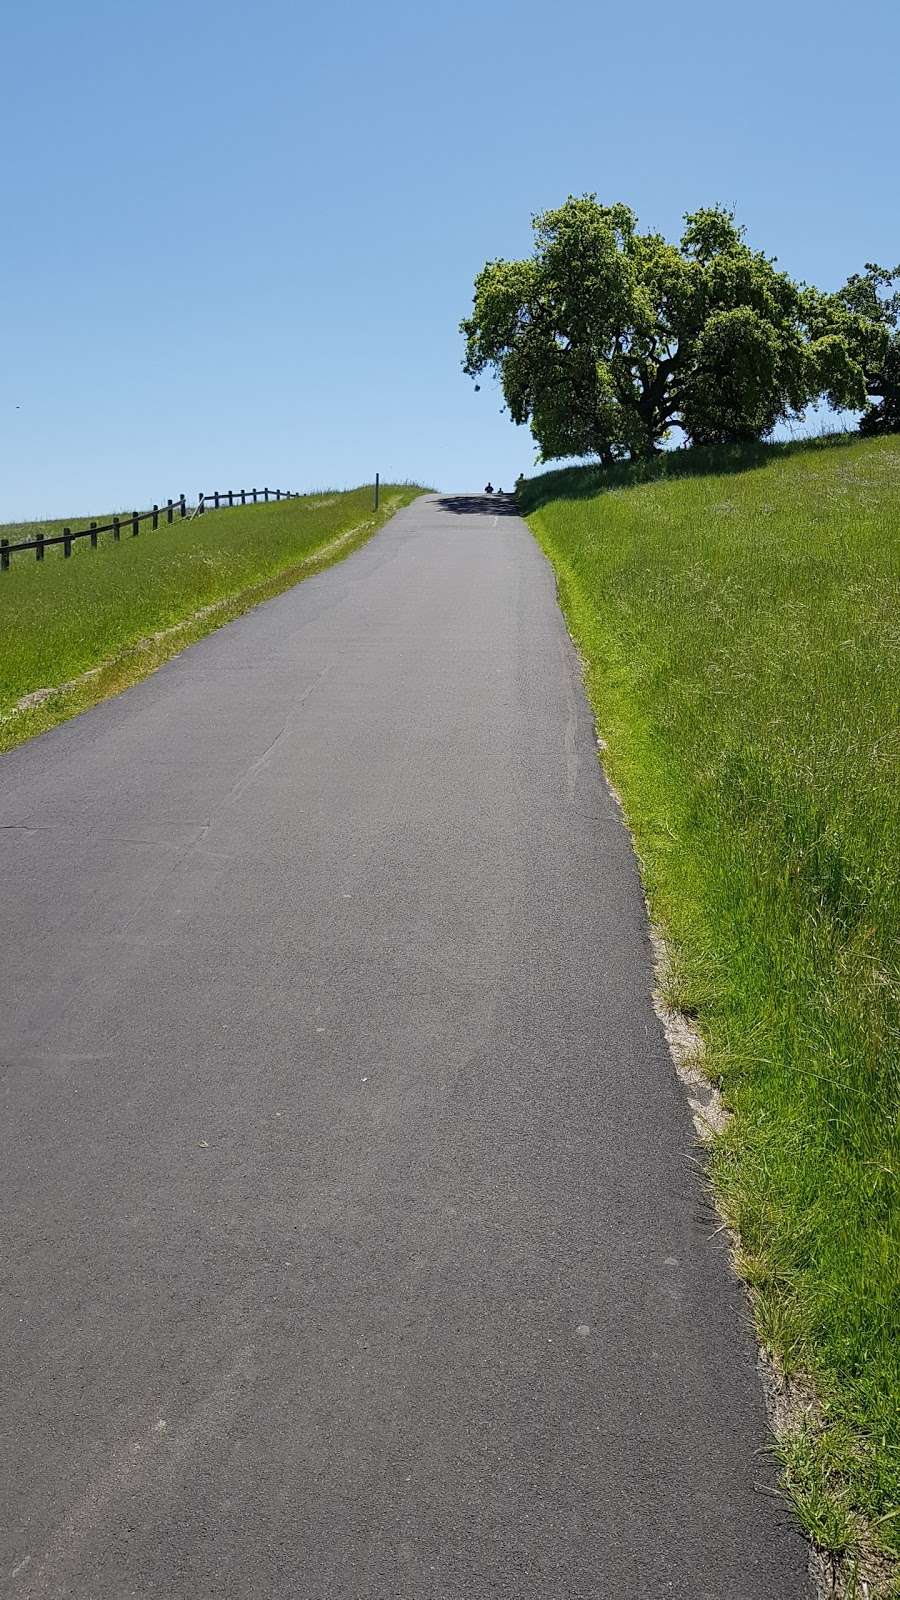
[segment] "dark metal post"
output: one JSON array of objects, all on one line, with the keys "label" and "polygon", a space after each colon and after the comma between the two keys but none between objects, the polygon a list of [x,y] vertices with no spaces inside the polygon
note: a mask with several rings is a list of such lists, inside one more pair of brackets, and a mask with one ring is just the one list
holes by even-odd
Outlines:
[{"label": "dark metal post", "polygon": [[9,569],[10,561],[9,548],[9,539],[5,537],[0,540],[0,570],[5,571]]},{"label": "dark metal post", "polygon": [[44,534],[39,532],[36,537],[36,560],[40,562],[44,560]]},{"label": "dark metal post", "polygon": [[113,536],[115,541],[119,541],[120,537],[120,520],[118,516],[114,516],[112,520]]},{"label": "dark metal post", "polygon": [[380,475],[377,472],[376,475],[374,493],[374,508],[377,512],[379,506]]},{"label": "dark metal post", "polygon": [[64,526],[63,535],[63,550],[65,559],[71,557],[71,548],[72,544],[71,533],[71,529]]},{"label": "dark metal post", "polygon": [[152,529],[155,530],[158,528],[158,504],[154,502],[152,509],[153,514],[152,519]]},{"label": "dark metal post", "polygon": [[171,525],[173,521],[173,502],[170,497],[167,501],[167,524]]},{"label": "dark metal post", "polygon": [[97,527],[96,521],[92,521],[90,525],[91,529],[90,539],[91,547],[96,549],[98,544]]},{"label": "dark metal post", "polygon": [[132,536],[137,537],[139,533],[139,520],[138,513],[134,511],[131,518],[132,528]]}]

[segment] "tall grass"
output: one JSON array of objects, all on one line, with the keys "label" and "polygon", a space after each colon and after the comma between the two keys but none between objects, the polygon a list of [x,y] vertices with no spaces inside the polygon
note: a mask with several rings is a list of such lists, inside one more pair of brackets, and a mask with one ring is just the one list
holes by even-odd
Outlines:
[{"label": "tall grass", "polygon": [[741,1266],[752,1288],[760,1333],[788,1374],[807,1374],[820,1394],[822,1412],[801,1450],[788,1448],[788,1484],[814,1536],[834,1549],[873,1539],[885,1550],[900,1552],[900,983],[898,979],[900,806],[900,439],[863,442],[840,439],[813,445],[674,454],[642,468],[548,474],[524,484],[520,498],[537,537],[556,568],[563,605],[582,653],[611,777],[624,797],[653,911],[675,949],[672,1000],[696,1016],[708,1046],[706,1062],[737,1115],[711,1152],[712,1173],[722,1207],[741,1235]]},{"label": "tall grass", "polygon": [[[324,562],[333,543],[342,555],[366,538],[396,509],[421,491],[414,485],[383,485],[380,511],[374,514],[371,487],[212,512],[153,531],[143,522],[138,539],[125,526],[120,543],[103,534],[95,551],[88,540],[78,541],[66,561],[55,546],[41,565],[25,552],[12,556],[10,570],[0,575],[0,750],[139,677],[176,649],[252,604],[303,576],[310,566]],[[60,692],[26,713],[9,714],[21,699],[36,690],[63,684],[99,667],[104,669],[87,683]],[[177,627],[179,637],[162,640],[158,636]]]}]

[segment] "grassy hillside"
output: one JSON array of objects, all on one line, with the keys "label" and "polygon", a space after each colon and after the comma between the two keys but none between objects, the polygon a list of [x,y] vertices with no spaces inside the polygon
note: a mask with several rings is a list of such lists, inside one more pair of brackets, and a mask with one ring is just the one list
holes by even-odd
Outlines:
[{"label": "grassy hillside", "polygon": [[[222,510],[153,530],[143,522],[140,537],[102,535],[95,551],[87,540],[77,542],[68,561],[54,547],[41,565],[28,553],[13,555],[9,570],[0,576],[0,751],[126,686],[202,634],[356,547],[400,507],[422,491],[412,485],[386,485],[378,514],[373,513],[371,487],[340,493],[305,496],[287,501]],[[23,710],[18,703],[34,692],[61,685],[66,687]],[[0,529],[8,538],[29,537],[18,530]],[[70,520],[73,527],[87,526],[85,519]],[[93,675],[74,685],[70,682],[86,673]]]},{"label": "grassy hillside", "polygon": [[640,468],[549,473],[522,486],[521,504],[558,574],[562,602],[582,655],[608,765],[634,832],[653,913],[675,951],[670,1000],[694,1016],[707,1044],[706,1066],[737,1115],[712,1149],[712,1170],[721,1205],[740,1234],[742,1270],[752,1288],[759,1332],[786,1374],[812,1377],[823,1409],[784,1450],[787,1487],[822,1548],[853,1551],[867,1542],[900,1551],[900,1135],[900,988],[897,962],[900,915],[900,438],[869,442],[841,439],[806,446],[677,453]]}]

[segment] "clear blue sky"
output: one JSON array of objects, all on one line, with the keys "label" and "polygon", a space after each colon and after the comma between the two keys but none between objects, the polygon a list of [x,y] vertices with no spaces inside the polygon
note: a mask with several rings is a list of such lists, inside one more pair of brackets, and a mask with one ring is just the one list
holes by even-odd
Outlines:
[{"label": "clear blue sky", "polygon": [[170,494],[261,483],[300,489],[402,475],[451,489],[509,482],[534,459],[530,435],[500,415],[498,395],[461,375],[458,321],[469,309],[473,276],[487,257],[523,255],[530,249],[530,214],[583,191],[631,203],[643,223],[675,236],[683,211],[716,201],[735,204],[751,238],[799,276],[832,288],[866,259],[900,259],[897,97],[900,13],[896,0],[853,6],[826,0],[597,4],[597,0],[485,0],[304,4],[291,0],[216,1],[22,0],[4,10],[4,79],[0,520],[141,505]]}]

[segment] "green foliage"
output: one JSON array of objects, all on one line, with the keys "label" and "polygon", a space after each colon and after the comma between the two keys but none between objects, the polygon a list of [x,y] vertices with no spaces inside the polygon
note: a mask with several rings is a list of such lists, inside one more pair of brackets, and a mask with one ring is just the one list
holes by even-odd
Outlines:
[{"label": "green foliage", "polygon": [[860,422],[860,432],[869,436],[900,431],[900,287],[893,289],[895,283],[900,284],[900,265],[891,270],[869,262],[863,274],[853,275],[836,297],[837,302],[854,319],[861,363],[864,369],[868,404]]},{"label": "green foliage", "polygon": [[466,339],[465,371],[474,377],[489,369],[498,377],[513,421],[530,424],[542,460],[596,454],[606,465],[655,453],[673,427],[680,426],[694,443],[720,443],[763,438],[780,421],[795,417],[824,392],[838,406],[863,406],[865,391],[859,344],[864,321],[832,298],[802,289],[763,254],[750,248],[730,211],[715,206],[687,215],[680,245],[638,231],[636,215],[626,205],[603,206],[587,195],[534,218],[535,249],[527,261],[489,261],[477,276],[472,314],[460,324]]},{"label": "green foliage", "polygon": [[819,1422],[787,1458],[787,1487],[815,1539],[833,1551],[867,1542],[900,1557],[900,896],[900,681],[896,661],[900,599],[900,440],[845,437],[799,447],[753,444],[666,453],[633,464],[550,473],[522,484],[519,500],[554,567],[606,748],[604,758],[633,828],[653,915],[669,935],[682,1003],[687,996],[706,1043],[706,1064],[736,1115],[709,1157],[721,1207],[741,1237],[740,1263],[751,1285],[760,1336],[785,1372],[808,1374],[820,1396]]}]

